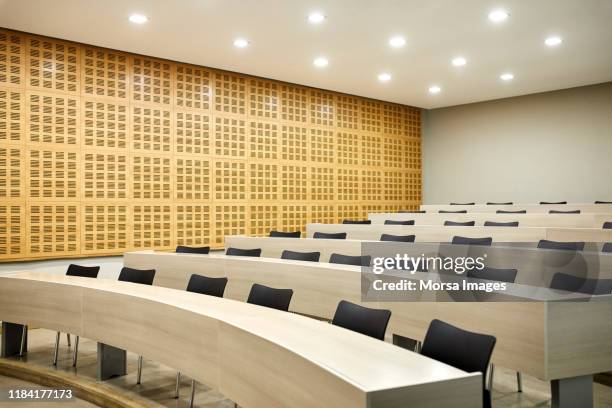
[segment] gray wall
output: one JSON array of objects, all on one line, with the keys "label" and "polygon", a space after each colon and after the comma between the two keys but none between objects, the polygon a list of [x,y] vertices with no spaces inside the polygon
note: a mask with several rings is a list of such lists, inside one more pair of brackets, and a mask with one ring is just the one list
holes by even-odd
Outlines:
[{"label": "gray wall", "polygon": [[423,124],[423,204],[442,204],[454,201],[462,202],[473,201],[477,202],[496,201],[532,202],[562,200],[573,202],[591,202],[595,200],[612,200],[612,82],[601,84],[485,102],[424,111]]}]

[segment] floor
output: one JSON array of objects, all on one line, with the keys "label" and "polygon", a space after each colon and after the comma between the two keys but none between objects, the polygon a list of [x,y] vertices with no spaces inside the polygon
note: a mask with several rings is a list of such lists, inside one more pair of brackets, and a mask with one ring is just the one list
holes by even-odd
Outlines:
[{"label": "floor", "polygon": [[[163,407],[176,408],[188,406],[191,379],[183,377],[182,380],[179,399],[174,399],[174,391],[176,371],[171,368],[149,360],[144,361],[141,386],[136,384],[136,375],[137,355],[128,352],[128,375],[109,380],[107,383],[127,393],[134,393],[151,401],[153,407]],[[516,392],[515,373],[496,366],[493,397],[493,406],[497,408],[513,408],[550,407],[550,392],[548,383],[523,375],[523,393]],[[71,350],[66,343],[66,336],[62,335],[57,369],[94,379],[96,375],[96,342],[86,339],[81,339],[79,346],[78,368],[72,368]],[[29,353],[22,359],[29,363],[42,365],[47,368],[52,368],[52,358],[55,333],[44,329],[35,329],[30,331],[29,342]],[[202,384],[196,385],[195,407],[228,408],[233,407],[233,403],[222,395]],[[612,407],[612,388],[599,384],[594,384],[595,408]],[[8,386],[5,382],[13,380],[0,377],[0,387],[4,388]],[[70,405],[76,407],[86,407],[90,405]],[[18,406],[26,408],[26,404]]]}]

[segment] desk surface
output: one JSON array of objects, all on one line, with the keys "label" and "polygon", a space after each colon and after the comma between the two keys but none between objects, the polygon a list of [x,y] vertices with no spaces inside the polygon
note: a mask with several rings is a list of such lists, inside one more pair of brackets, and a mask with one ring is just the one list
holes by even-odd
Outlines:
[{"label": "desk surface", "polygon": [[467,210],[468,212],[495,212],[498,210],[527,210],[527,213],[547,213],[551,210],[565,211],[574,210],[581,210],[582,213],[612,214],[612,204],[575,203],[542,205],[543,204],[525,203],[516,203],[512,205],[488,205],[484,204],[466,205],[433,204],[429,205],[421,205],[420,209],[429,212],[437,212],[441,210],[450,211]]},{"label": "desk surface", "polygon": [[[453,403],[444,396],[444,402],[458,406],[480,406],[480,375],[469,374],[415,353],[394,346],[314,319],[226,299],[211,297],[163,287],[140,285],[110,280],[60,276],[42,273],[19,273],[0,277],[0,318],[5,321],[30,324],[51,329],[66,331],[142,354],[146,357],[162,362],[214,387],[243,406],[260,406],[259,401],[270,400],[272,406],[302,406],[320,399],[319,406],[326,406],[324,398],[327,394],[341,405],[360,401],[357,406],[399,406],[413,400],[420,406],[429,406],[437,400],[435,388],[453,393],[458,402]],[[296,373],[301,373],[300,384],[294,383]],[[185,355],[185,350],[194,350],[193,355]],[[268,395],[271,388],[276,388],[276,394]],[[199,353],[204,354],[198,362]]]}]

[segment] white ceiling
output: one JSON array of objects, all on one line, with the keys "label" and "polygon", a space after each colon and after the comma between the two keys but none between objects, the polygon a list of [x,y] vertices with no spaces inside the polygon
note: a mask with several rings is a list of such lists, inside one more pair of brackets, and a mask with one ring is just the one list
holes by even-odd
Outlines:
[{"label": "white ceiling", "polygon": [[[224,69],[426,108],[441,107],[603,82],[612,81],[612,0],[157,0],[0,0],[0,26],[60,38],[137,53]],[[502,7],[511,14],[505,22],[493,25],[487,18],[489,11]],[[308,23],[307,16],[312,10],[322,10],[327,17],[323,24],[315,26]],[[551,34],[563,36],[563,45],[553,49],[546,47],[542,41]],[[405,36],[408,43],[401,49],[391,49],[387,39],[398,34]],[[136,12],[148,16],[151,21],[141,26],[130,23],[127,16]],[[240,35],[252,42],[247,49],[235,49],[231,42]],[[320,54],[329,58],[329,67],[316,69],[311,62]],[[461,55],[469,61],[460,69],[451,65],[451,58]],[[389,83],[380,83],[376,75],[384,71],[393,75]],[[513,72],[515,79],[507,83],[498,79],[502,72]],[[429,95],[428,87],[435,84],[442,87],[442,93]]]}]

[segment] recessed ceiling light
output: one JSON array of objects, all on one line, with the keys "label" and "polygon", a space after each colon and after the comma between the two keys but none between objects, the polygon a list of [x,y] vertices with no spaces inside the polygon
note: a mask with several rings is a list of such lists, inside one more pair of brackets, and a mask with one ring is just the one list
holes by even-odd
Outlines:
[{"label": "recessed ceiling light", "polygon": [[249,43],[246,39],[242,38],[238,38],[234,40],[233,45],[238,48],[244,48],[248,46],[249,44]]},{"label": "recessed ceiling light", "polygon": [[546,38],[545,43],[547,46],[552,47],[560,45],[562,42],[562,38],[557,36],[554,36]]},{"label": "recessed ceiling light", "polygon": [[513,79],[514,79],[514,75],[511,73],[505,73],[501,75],[500,74],[500,79],[504,81],[509,81]]},{"label": "recessed ceiling light", "polygon": [[404,37],[400,36],[396,36],[389,39],[389,43],[392,47],[397,48],[403,47],[406,43],[406,41]]},{"label": "recessed ceiling light", "polygon": [[457,57],[452,60],[452,65],[457,66],[462,66],[466,65],[467,62],[465,58],[461,57]]},{"label": "recessed ceiling light", "polygon": [[308,17],[309,22],[313,24],[318,24],[322,23],[325,19],[325,15],[319,12],[312,12]]},{"label": "recessed ceiling light", "polygon": [[493,11],[489,13],[488,17],[491,21],[496,23],[499,22],[503,21],[507,19],[509,15],[505,10],[498,9]]},{"label": "recessed ceiling light", "polygon": [[430,87],[429,88],[429,93],[434,94],[440,93],[441,92],[441,88],[439,86],[435,85]]},{"label": "recessed ceiling light", "polygon": [[391,80],[391,75],[388,73],[380,73],[378,76],[378,80],[382,82],[386,82],[390,80]]},{"label": "recessed ceiling light", "polygon": [[327,66],[329,62],[327,58],[323,57],[317,57],[313,62],[315,66],[322,68]]},{"label": "recessed ceiling light", "polygon": [[149,19],[145,16],[140,14],[133,14],[129,16],[129,21],[136,24],[142,24],[146,23]]}]

